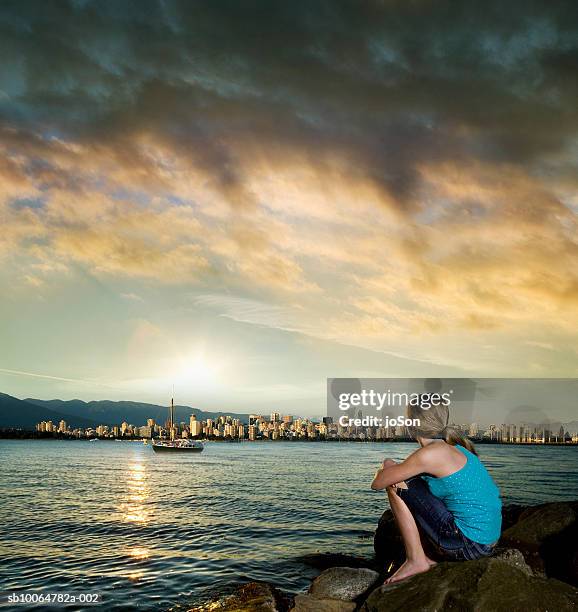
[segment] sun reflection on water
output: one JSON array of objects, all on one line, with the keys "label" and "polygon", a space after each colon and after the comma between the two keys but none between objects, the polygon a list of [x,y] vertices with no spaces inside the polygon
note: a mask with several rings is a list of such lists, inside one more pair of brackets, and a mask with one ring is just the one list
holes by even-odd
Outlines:
[{"label": "sun reflection on water", "polygon": [[146,525],[149,521],[151,512],[147,505],[150,494],[150,488],[147,481],[146,465],[136,460],[134,463],[130,464],[126,478],[126,494],[118,509],[121,514],[121,520],[124,522]]},{"label": "sun reflection on water", "polygon": [[145,547],[136,546],[131,548],[127,552],[132,558],[141,560],[150,558],[150,550]]}]

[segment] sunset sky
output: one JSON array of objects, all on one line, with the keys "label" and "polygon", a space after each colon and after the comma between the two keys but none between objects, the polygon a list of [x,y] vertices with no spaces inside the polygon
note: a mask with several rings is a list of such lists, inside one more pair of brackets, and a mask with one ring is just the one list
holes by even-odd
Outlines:
[{"label": "sunset sky", "polygon": [[139,400],[166,404],[174,383],[177,402],[208,409],[322,414],[326,376],[578,376],[578,10],[575,2],[314,1],[78,2],[1,2],[0,15],[0,391],[23,397]]}]

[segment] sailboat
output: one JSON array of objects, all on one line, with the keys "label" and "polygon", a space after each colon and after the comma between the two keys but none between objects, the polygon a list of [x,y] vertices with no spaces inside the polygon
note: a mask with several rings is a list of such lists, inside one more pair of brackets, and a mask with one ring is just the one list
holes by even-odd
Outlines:
[{"label": "sailboat", "polygon": [[156,440],[152,439],[152,447],[155,452],[202,452],[204,449],[204,445],[199,441],[184,439],[179,439],[175,440],[173,427],[174,421],[174,398],[171,398],[171,404],[169,408],[169,422],[170,440],[164,440],[158,439]]}]

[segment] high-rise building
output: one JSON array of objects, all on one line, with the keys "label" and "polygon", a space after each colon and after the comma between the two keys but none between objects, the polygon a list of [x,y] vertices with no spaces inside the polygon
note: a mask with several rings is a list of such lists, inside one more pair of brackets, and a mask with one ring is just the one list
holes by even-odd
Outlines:
[{"label": "high-rise building", "polygon": [[191,418],[190,425],[190,433],[192,437],[196,437],[201,435],[202,433],[202,422],[195,420],[194,421],[192,416]]},{"label": "high-rise building", "polygon": [[273,413],[272,411],[270,420],[272,423],[276,423],[280,422],[280,413],[274,412]]}]

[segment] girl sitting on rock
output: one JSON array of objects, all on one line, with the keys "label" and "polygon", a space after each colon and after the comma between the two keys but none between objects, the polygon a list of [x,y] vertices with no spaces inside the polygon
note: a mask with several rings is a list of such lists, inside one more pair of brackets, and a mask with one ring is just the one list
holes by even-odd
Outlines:
[{"label": "girl sitting on rock", "polygon": [[408,406],[408,417],[419,420],[419,427],[409,427],[410,434],[421,447],[399,464],[388,458],[377,471],[370,488],[376,490],[387,489],[388,498],[405,546],[406,561],[385,583],[392,583],[426,571],[436,563],[424,552],[424,543],[432,556],[440,560],[470,560],[491,555],[501,532],[501,502],[498,488],[477,455],[472,443],[449,425],[449,408],[443,404],[427,409],[417,406]]}]

